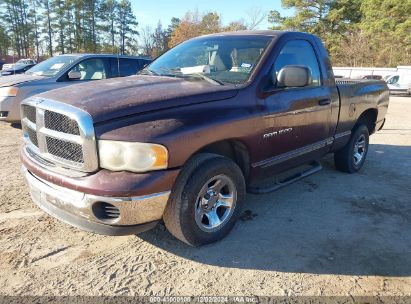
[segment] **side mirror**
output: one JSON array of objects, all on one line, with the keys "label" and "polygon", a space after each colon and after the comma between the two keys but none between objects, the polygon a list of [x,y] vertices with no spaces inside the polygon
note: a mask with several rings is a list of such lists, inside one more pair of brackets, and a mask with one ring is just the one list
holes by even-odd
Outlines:
[{"label": "side mirror", "polygon": [[81,78],[81,74],[80,72],[71,70],[70,72],[69,70],[68,77],[71,80],[79,80]]},{"label": "side mirror", "polygon": [[277,76],[277,87],[304,87],[312,83],[312,77],[310,69],[308,67],[301,65],[287,65],[280,70]]}]

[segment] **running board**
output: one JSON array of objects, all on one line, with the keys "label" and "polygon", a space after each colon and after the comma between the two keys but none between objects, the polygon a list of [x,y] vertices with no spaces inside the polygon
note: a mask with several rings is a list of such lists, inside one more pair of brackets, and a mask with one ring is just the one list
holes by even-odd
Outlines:
[{"label": "running board", "polygon": [[255,194],[264,194],[272,192],[297,181],[308,176],[313,174],[321,170],[322,168],[321,164],[316,161],[309,164],[310,168],[300,172],[298,172],[290,176],[274,182],[264,187],[255,186],[251,186],[246,190],[249,192]]}]

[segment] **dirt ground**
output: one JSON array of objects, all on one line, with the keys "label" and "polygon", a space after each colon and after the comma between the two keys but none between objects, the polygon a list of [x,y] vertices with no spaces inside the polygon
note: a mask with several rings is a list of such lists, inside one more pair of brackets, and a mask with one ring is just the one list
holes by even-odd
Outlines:
[{"label": "dirt ground", "polygon": [[335,171],[331,155],[322,161],[324,169],[316,174],[271,194],[265,195],[248,195],[246,207],[249,214],[241,219],[227,238],[220,242],[199,248],[191,248],[174,239],[161,224],[156,229],[137,236],[109,237],[86,233],[55,220],[41,211],[32,203],[21,175],[18,154],[21,130],[0,122],[0,295],[262,295],[343,295],[358,296],[411,295],[411,97],[393,97],[390,104],[388,118],[384,130],[372,136],[368,159],[362,171],[354,176]]}]

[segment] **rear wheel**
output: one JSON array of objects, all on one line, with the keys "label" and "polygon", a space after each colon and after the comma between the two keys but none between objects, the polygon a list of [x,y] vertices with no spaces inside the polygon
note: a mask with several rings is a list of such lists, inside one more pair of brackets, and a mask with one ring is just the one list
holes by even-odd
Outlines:
[{"label": "rear wheel", "polygon": [[368,128],[362,124],[357,127],[353,133],[349,142],[344,148],[339,151],[335,152],[334,157],[336,168],[341,171],[349,173],[353,173],[357,172],[361,169],[364,164],[368,152],[369,140],[369,133]]},{"label": "rear wheel", "polygon": [[164,220],[167,228],[175,237],[188,244],[194,246],[198,246],[220,240],[227,235],[234,225],[240,213],[241,206],[245,198],[246,189],[243,175],[239,167],[231,160],[218,155],[208,154],[201,154],[196,156],[185,166],[176,183],[164,214]]}]

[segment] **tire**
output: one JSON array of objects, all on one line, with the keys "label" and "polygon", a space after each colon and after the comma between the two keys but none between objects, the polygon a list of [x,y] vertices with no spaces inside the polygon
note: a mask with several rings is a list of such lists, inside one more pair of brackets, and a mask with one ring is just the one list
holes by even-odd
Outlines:
[{"label": "tire", "polygon": [[[368,129],[364,124],[360,124],[355,128],[350,140],[345,147],[335,153],[334,156],[335,165],[337,169],[343,172],[352,173],[356,173],[361,169],[364,164],[368,152],[369,140],[369,133]],[[359,154],[361,157],[360,159]]]},{"label": "tire", "polygon": [[[233,227],[241,212],[241,207],[245,199],[246,193],[246,189],[244,177],[241,170],[234,162],[229,159],[219,155],[204,153],[195,156],[187,162],[179,176],[174,186],[165,211],[163,217],[166,226],[170,233],[178,239],[192,246],[199,246],[220,240],[226,236]],[[223,185],[225,185],[220,191],[219,188]]]}]

